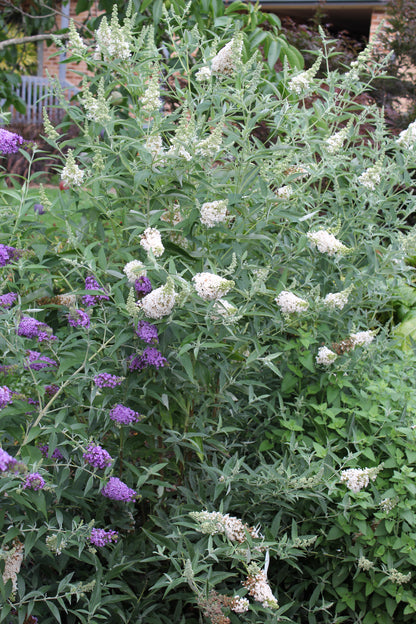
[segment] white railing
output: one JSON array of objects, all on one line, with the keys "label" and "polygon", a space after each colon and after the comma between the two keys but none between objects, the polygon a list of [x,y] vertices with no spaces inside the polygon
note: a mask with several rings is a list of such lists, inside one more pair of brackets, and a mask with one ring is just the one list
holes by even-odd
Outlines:
[{"label": "white railing", "polygon": [[[16,88],[16,93],[24,102],[26,106],[26,112],[22,114],[17,111],[13,106],[11,109],[12,117],[12,121],[16,123],[26,123],[43,124],[43,108],[46,108],[49,117],[53,122],[57,122],[63,117],[63,111],[58,98],[48,78],[36,76],[21,76],[21,84]],[[70,99],[74,94],[78,92],[78,89],[69,83],[64,83],[60,86],[66,99]]]}]

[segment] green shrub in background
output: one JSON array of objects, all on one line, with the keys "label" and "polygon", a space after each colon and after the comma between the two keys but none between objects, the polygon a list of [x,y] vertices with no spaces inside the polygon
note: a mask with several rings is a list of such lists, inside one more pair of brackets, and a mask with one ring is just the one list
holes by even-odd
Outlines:
[{"label": "green shrub in background", "polygon": [[[183,6],[164,10],[165,41],[159,50],[150,27],[136,27],[136,16],[102,21],[91,46],[72,31],[68,49],[93,70],[75,101],[65,104],[68,118],[56,129],[46,122],[50,143],[61,151],[61,194],[51,202],[41,188],[37,202],[28,192],[28,182],[3,192],[0,258],[2,269],[2,359],[1,414],[2,576],[0,621],[25,622],[189,622],[284,622],[316,624],[412,622],[416,611],[412,582],[414,538],[414,400],[412,390],[413,351],[403,351],[392,334],[395,290],[411,278],[413,269],[404,262],[403,237],[415,201],[409,191],[414,160],[412,128],[397,141],[388,137],[380,111],[355,103],[371,76],[379,71],[367,49],[345,74],[329,72],[325,80],[314,79],[322,58],[306,73],[287,61],[273,83],[260,55],[253,55],[245,35],[224,23],[215,36],[183,28]],[[68,123],[77,123],[81,133],[75,141],[59,140]],[[18,137],[2,134],[2,152],[19,147]],[[256,136],[260,126],[268,132],[265,141]]]}]

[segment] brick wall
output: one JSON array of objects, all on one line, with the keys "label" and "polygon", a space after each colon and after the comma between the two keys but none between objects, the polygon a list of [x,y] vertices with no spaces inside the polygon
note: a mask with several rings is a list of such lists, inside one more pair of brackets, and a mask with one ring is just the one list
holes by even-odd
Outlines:
[{"label": "brick wall", "polygon": [[[60,55],[55,55],[59,51],[54,44],[48,47],[46,43],[43,43],[43,65],[42,74],[45,78],[49,74],[53,77],[59,77]],[[79,85],[81,79],[74,71],[78,71],[89,74],[92,73],[87,71],[85,61],[78,63],[73,63],[65,64],[66,69],[65,74],[65,79],[73,85]],[[76,0],[70,0],[70,7],[69,18],[72,18],[77,26],[77,22],[81,23],[88,17],[88,12],[81,13],[77,16],[75,9],[77,4]],[[92,18],[103,12],[98,10],[98,2],[95,2],[91,12]],[[62,28],[62,16],[57,14],[57,27]],[[57,4],[57,10],[61,11],[61,3]]]},{"label": "brick wall", "polygon": [[386,10],[384,10],[377,9],[372,12],[370,28],[369,39],[370,40],[374,37],[377,30],[377,29],[383,21],[385,21],[387,25],[387,15],[385,11]]}]

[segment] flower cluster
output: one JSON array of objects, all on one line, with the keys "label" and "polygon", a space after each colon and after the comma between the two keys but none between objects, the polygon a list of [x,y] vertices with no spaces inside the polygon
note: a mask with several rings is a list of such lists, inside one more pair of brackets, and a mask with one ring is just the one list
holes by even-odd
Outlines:
[{"label": "flower cluster", "polygon": [[140,244],[147,252],[151,251],[155,257],[160,257],[164,251],[164,247],[161,240],[161,236],[159,231],[155,228],[147,228],[144,232],[141,237]]},{"label": "flower cluster", "polygon": [[72,18],[69,25],[69,36],[67,46],[68,51],[72,54],[82,54],[87,48],[79,34],[76,29]]},{"label": "flower cluster", "polygon": [[382,511],[388,514],[398,503],[398,499],[396,497],[395,499],[389,498],[384,498],[384,499],[380,501],[379,506]]},{"label": "flower cluster", "polygon": [[103,547],[111,543],[116,543],[118,539],[118,532],[113,530],[107,531],[103,529],[91,528],[90,541],[94,546]]},{"label": "flower cluster", "polygon": [[277,189],[276,194],[279,199],[288,200],[293,194],[293,187],[290,185],[286,185]]},{"label": "flower cluster", "polygon": [[211,69],[207,66],[203,66],[196,72],[195,77],[198,82],[202,82],[210,80],[212,73]]},{"label": "flower cluster", "polygon": [[361,185],[370,190],[375,191],[377,186],[381,183],[381,176],[382,170],[380,165],[376,165],[367,169],[358,177],[358,181]]},{"label": "flower cluster", "polygon": [[260,570],[256,564],[250,564],[248,568],[249,573],[246,580],[243,584],[248,590],[250,596],[251,596],[257,601],[261,603],[264,608],[278,609],[278,604],[267,581],[266,573],[262,570]]},{"label": "flower cluster", "polygon": [[6,386],[0,386],[0,409],[2,409],[12,402],[12,391]]},{"label": "flower cluster", "polygon": [[135,331],[138,337],[148,344],[155,344],[159,342],[157,327],[154,325],[146,321],[140,320]]},{"label": "flower cluster", "polygon": [[[237,35],[216,54],[212,60],[211,65],[212,71],[221,74],[228,75],[232,75],[237,68],[238,64],[241,60],[243,41],[241,35]],[[202,75],[206,75],[206,71]]]},{"label": "flower cluster", "polygon": [[39,321],[31,317],[23,316],[18,326],[17,333],[20,336],[30,338],[37,338],[38,342],[42,342],[46,340],[54,340],[58,338],[52,334],[52,330],[47,324]]},{"label": "flower cluster", "polygon": [[54,384],[50,384],[45,386],[45,393],[50,396],[53,396],[58,392],[59,388],[60,387]]},{"label": "flower cluster", "polygon": [[151,113],[160,109],[162,102],[160,96],[159,78],[156,70],[150,80],[144,93],[141,99],[142,108],[146,113]]},{"label": "flower cluster", "polygon": [[324,306],[330,309],[337,309],[342,310],[348,302],[348,298],[352,288],[349,288],[344,290],[337,293],[331,293],[327,294],[323,300]]},{"label": "flower cluster", "polygon": [[65,186],[69,187],[74,186],[80,186],[83,182],[85,176],[85,172],[76,164],[72,149],[71,151],[69,149],[66,162],[64,167],[61,173],[61,179]]},{"label": "flower cluster", "polygon": [[246,598],[238,596],[235,596],[232,601],[231,606],[231,610],[235,612],[236,613],[243,613],[248,611],[249,609],[249,600]]},{"label": "flower cluster", "polygon": [[[63,460],[64,458],[61,452],[57,447],[53,452],[50,457],[53,459]],[[39,449],[42,454],[43,457],[48,458],[49,456],[49,446],[47,445],[41,445],[43,446],[39,446]]]},{"label": "flower cluster", "polygon": [[337,358],[337,354],[325,346],[318,348],[318,354],[316,357],[316,363],[321,365],[328,366],[332,364]]},{"label": "flower cluster", "polygon": [[396,569],[394,568],[390,568],[388,576],[389,580],[396,584],[400,585],[408,582],[411,580],[412,576],[411,572],[405,575],[400,572]]},{"label": "flower cluster", "polygon": [[3,154],[14,154],[18,152],[20,147],[24,143],[24,139],[16,133],[11,132],[0,127],[0,152]]},{"label": "flower cluster", "polygon": [[174,290],[173,284],[168,282],[164,285],[154,290],[143,298],[138,304],[148,318],[159,319],[170,314],[174,306],[176,297],[177,295]]},{"label": "flower cluster", "polygon": [[68,316],[68,323],[73,327],[79,327],[79,326],[88,328],[90,325],[90,318],[88,314],[84,311],[80,309],[73,309]]},{"label": "flower cluster", "polygon": [[37,491],[44,488],[45,486],[45,482],[43,478],[39,473],[35,472],[36,473],[29,473],[26,477],[23,487],[23,489],[27,489],[28,488]]},{"label": "flower cluster", "polygon": [[103,469],[112,464],[113,460],[107,451],[99,445],[95,445],[91,443],[87,446],[86,451],[83,455],[83,459],[89,464],[94,467],[99,469]]},{"label": "flower cluster", "polygon": [[[93,306],[97,303],[104,300],[109,300],[109,296],[106,294],[96,294],[94,295],[83,295],[82,300],[83,304],[89,307]],[[100,286],[94,277],[95,276],[87,276],[85,283],[85,290],[94,290],[99,291],[106,293]]]},{"label": "flower cluster", "polygon": [[293,293],[289,291],[281,291],[281,292],[275,300],[275,301],[280,308],[282,314],[286,314],[299,313],[307,310],[310,304],[305,300],[297,296]]},{"label": "flower cluster", "polygon": [[22,252],[14,247],[8,246],[0,243],[0,267],[3,267],[9,264],[14,260],[19,258]]},{"label": "flower cluster", "polygon": [[137,279],[136,279],[134,283],[134,287],[136,294],[140,297],[142,297],[152,292],[152,286],[151,282],[149,278],[145,276],[142,276]]},{"label": "flower cluster", "polygon": [[101,79],[98,86],[97,93],[97,97],[93,97],[88,88],[84,86],[84,90],[83,94],[82,103],[86,111],[86,118],[91,121],[101,124],[103,124],[110,119],[110,109],[105,95],[103,79]]},{"label": "flower cluster", "polygon": [[25,368],[29,368],[36,371],[51,367],[57,367],[58,363],[54,360],[48,357],[43,355],[39,352],[30,350],[28,350],[26,359]]},{"label": "flower cluster", "polygon": [[366,330],[368,331],[363,331],[355,333],[350,334],[349,339],[351,342],[353,347],[362,346],[367,346],[374,340],[376,332],[371,330]]},{"label": "flower cluster", "polygon": [[227,200],[216,200],[218,201],[208,202],[204,203],[200,208],[200,219],[201,223],[209,228],[213,227],[219,223],[225,222],[227,215]]},{"label": "flower cluster", "polygon": [[212,316],[213,320],[217,320],[218,318],[217,314],[219,314],[221,318],[225,321],[234,322],[237,320],[236,315],[238,310],[236,306],[224,299],[220,299],[215,302],[213,307],[215,312]]},{"label": "flower cluster", "polygon": [[375,481],[378,473],[382,468],[382,465],[377,467],[360,469],[353,468],[342,471],[340,481],[346,484],[347,488],[356,493],[362,489],[368,486],[370,481]]},{"label": "flower cluster", "polygon": [[161,164],[165,163],[163,143],[162,137],[159,135],[152,135],[154,136],[149,136],[146,140],[145,144],[145,148],[152,156],[153,161]]},{"label": "flower cluster", "polygon": [[226,279],[214,274],[207,272],[202,272],[197,274],[191,279],[194,283],[197,294],[206,301],[209,301],[219,299],[226,295],[230,289],[234,287],[235,283],[234,281]]},{"label": "flower cluster", "polygon": [[250,527],[239,519],[228,514],[223,514],[219,512],[213,512],[204,511],[200,512],[192,512],[189,514],[199,525],[199,532],[212,535],[217,534],[224,534],[231,541],[235,541],[242,543],[246,540],[248,534],[255,538],[259,538],[260,534],[256,528]]},{"label": "flower cluster", "polygon": [[141,419],[141,415],[133,410],[121,404],[116,404],[111,410],[109,414],[111,419],[119,424],[127,425],[132,423],[137,422]]},{"label": "flower cluster", "polygon": [[315,62],[311,67],[311,68],[296,75],[292,77],[288,84],[288,90],[299,95],[308,90],[312,84],[313,80],[317,73],[319,69],[321,62],[322,58],[322,54],[320,54]]},{"label": "flower cluster", "polygon": [[17,540],[14,540],[12,549],[10,549],[6,546],[3,552],[2,558],[5,560],[4,571],[2,575],[3,582],[5,585],[9,579],[12,583],[12,592],[15,594],[18,588],[17,583],[17,577],[20,571],[24,556],[23,552],[24,550],[24,544]]},{"label": "flower cluster", "polygon": [[155,367],[157,370],[167,364],[167,360],[156,348],[152,347],[148,347],[143,350],[142,354],[138,356],[131,356],[129,364],[129,370],[133,371],[137,370],[140,371],[151,366]]},{"label": "flower cluster", "polygon": [[4,472],[5,471],[9,470],[10,468],[16,464],[16,459],[11,456],[5,451],[0,447],[0,471]]},{"label": "flower cluster", "polygon": [[101,388],[108,387],[113,388],[121,384],[125,377],[120,377],[107,373],[100,373],[94,377],[94,382],[97,387]]},{"label": "flower cluster", "polygon": [[374,562],[365,558],[364,556],[361,556],[358,560],[357,564],[358,568],[367,571],[373,568],[374,566]]},{"label": "flower cluster", "polygon": [[41,215],[45,213],[45,209],[43,204],[39,203],[35,203],[33,207],[33,209],[36,214]]},{"label": "flower cluster", "polygon": [[165,222],[169,223],[174,226],[175,226],[182,222],[184,218],[181,212],[179,202],[175,201],[172,206],[166,209],[164,213],[161,215],[160,219]]},{"label": "flower cluster", "polygon": [[11,292],[3,295],[0,295],[0,308],[10,308],[14,303],[17,300],[18,296],[16,293]]},{"label": "flower cluster", "polygon": [[306,235],[309,241],[317,248],[319,252],[324,253],[331,257],[337,254],[347,252],[348,248],[332,234],[325,230],[316,230],[318,231],[306,233]]},{"label": "flower cluster", "polygon": [[207,138],[202,140],[198,142],[195,148],[196,153],[204,156],[211,157],[211,158],[215,157],[221,148],[222,140],[222,128],[220,123],[214,130]]},{"label": "flower cluster", "polygon": [[95,31],[95,38],[97,45],[97,52],[107,59],[115,59],[126,60],[131,56],[130,43],[130,24],[129,20],[125,20],[123,27],[120,27],[117,16],[117,10],[113,10],[112,18],[109,25],[106,17],[103,17],[99,29]]},{"label": "flower cluster", "polygon": [[346,139],[348,135],[348,130],[349,129],[345,128],[331,136],[327,139],[325,144],[326,150],[329,154],[335,154],[339,152],[343,146],[343,144]]},{"label": "flower cluster", "polygon": [[101,493],[103,496],[112,500],[128,502],[134,500],[137,496],[137,492],[129,487],[117,477],[110,477],[110,478],[106,485],[102,488]]},{"label": "flower cluster", "polygon": [[133,285],[137,279],[143,276],[146,276],[146,270],[144,265],[141,261],[137,260],[132,260],[126,264],[123,270],[127,277],[128,281]]},{"label": "flower cluster", "polygon": [[397,139],[396,143],[405,149],[412,150],[415,148],[416,142],[416,121],[413,121],[408,127],[408,128],[402,131]]}]

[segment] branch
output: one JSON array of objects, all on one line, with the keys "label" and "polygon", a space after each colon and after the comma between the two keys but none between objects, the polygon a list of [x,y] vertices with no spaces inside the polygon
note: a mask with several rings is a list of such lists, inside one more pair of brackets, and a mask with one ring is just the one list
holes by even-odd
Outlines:
[{"label": "branch", "polygon": [[18,45],[33,42],[49,39],[53,39],[56,38],[61,39],[65,39],[70,36],[67,34],[56,35],[50,34],[41,34],[39,35],[34,35],[15,38],[8,39],[0,42],[0,51],[6,47],[10,45]]}]

